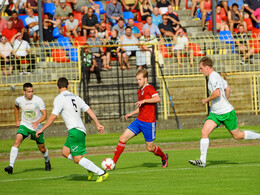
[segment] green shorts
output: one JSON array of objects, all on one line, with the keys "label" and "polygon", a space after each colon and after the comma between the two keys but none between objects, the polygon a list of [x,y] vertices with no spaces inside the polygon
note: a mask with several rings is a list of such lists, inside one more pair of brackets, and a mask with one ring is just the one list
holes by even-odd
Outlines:
[{"label": "green shorts", "polygon": [[77,129],[74,128],[69,130],[69,134],[65,142],[64,146],[70,148],[71,155],[74,156],[84,155],[86,153],[85,140],[85,133]]},{"label": "green shorts", "polygon": [[219,126],[221,123],[224,124],[226,128],[230,131],[237,129],[238,126],[237,119],[235,112],[235,110],[234,110],[230,112],[225,114],[219,115],[215,114],[211,112],[210,113],[206,120],[204,121],[211,120],[213,121]]},{"label": "green shorts", "polygon": [[36,138],[35,133],[36,135],[36,132],[32,130],[31,130],[25,126],[24,125],[20,125],[18,129],[17,134],[22,134],[24,138],[24,139],[30,135],[31,135],[31,139],[36,141],[37,144],[44,144],[45,140],[44,139],[44,133],[41,134],[39,138]]}]

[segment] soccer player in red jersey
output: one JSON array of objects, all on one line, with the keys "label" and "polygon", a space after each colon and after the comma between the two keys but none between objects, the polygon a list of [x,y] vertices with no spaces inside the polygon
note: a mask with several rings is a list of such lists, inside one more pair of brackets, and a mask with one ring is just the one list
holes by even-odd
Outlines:
[{"label": "soccer player in red jersey", "polygon": [[148,72],[145,70],[139,70],[136,75],[137,82],[140,88],[137,93],[138,97],[138,102],[136,102],[137,109],[132,112],[125,115],[126,120],[133,115],[138,114],[137,119],[131,123],[120,137],[119,142],[115,150],[113,160],[116,165],[117,161],[124,149],[127,141],[142,132],[144,136],[146,144],[146,148],[149,152],[153,152],[156,156],[160,156],[162,160],[162,167],[168,167],[168,155],[163,153],[161,149],[153,143],[155,139],[156,133],[156,129],[155,106],[156,103],[160,102],[160,98],[157,92],[152,85],[148,84]]}]

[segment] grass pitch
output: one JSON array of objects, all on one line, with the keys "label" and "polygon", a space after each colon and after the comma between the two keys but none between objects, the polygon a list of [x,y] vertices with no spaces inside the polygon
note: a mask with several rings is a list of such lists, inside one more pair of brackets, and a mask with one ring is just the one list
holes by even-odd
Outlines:
[{"label": "grass pitch", "polygon": [[[17,160],[15,164],[13,175],[9,175],[2,170],[10,163],[6,161],[0,161],[0,194],[92,194],[198,194],[259,194],[260,190],[260,158],[259,154],[260,148],[259,141],[256,145],[250,146],[243,146],[244,141],[240,147],[232,147],[208,148],[207,168],[201,168],[190,165],[187,161],[200,156],[199,148],[195,149],[190,149],[166,150],[162,149],[169,154],[169,166],[166,168],[162,168],[160,158],[155,156],[151,153],[147,152],[123,153],[118,162],[115,170],[109,172],[110,176],[107,180],[101,183],[95,183],[96,175],[92,181],[87,181],[87,171],[80,166],[75,164],[71,161],[63,158],[52,158],[51,161],[53,170],[49,172],[44,171],[44,162],[43,158],[30,160]],[[175,141],[187,141],[188,146],[190,141],[198,141],[200,138],[200,130],[167,131],[157,131],[157,143]],[[230,138],[230,136],[226,130],[222,129],[217,129],[212,135],[211,139]],[[119,134],[103,135],[106,145],[115,145],[118,140]],[[99,166],[104,158],[113,156],[112,155],[87,155],[85,156]],[[20,151],[34,151],[33,142],[29,140],[21,145]],[[56,139],[57,144],[57,148],[61,148],[63,143],[61,143],[64,138],[46,138],[47,146],[55,148],[52,144],[52,139]],[[13,140],[0,141],[1,150],[10,152],[9,141],[12,146]],[[89,135],[86,142],[95,146],[96,138],[102,142],[102,138],[97,135]],[[143,144],[143,140],[142,136],[138,136],[129,144]],[[259,132],[259,127],[256,127],[254,131]]]}]

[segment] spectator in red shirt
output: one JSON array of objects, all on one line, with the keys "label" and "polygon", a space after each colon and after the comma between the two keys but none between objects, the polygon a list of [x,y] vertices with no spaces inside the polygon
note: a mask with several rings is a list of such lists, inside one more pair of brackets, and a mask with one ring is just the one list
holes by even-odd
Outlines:
[{"label": "spectator in red shirt", "polygon": [[1,35],[3,30],[8,27],[6,25],[6,20],[3,18],[2,17],[0,13],[0,35]]},{"label": "spectator in red shirt", "polygon": [[13,36],[17,34],[17,30],[13,28],[13,22],[11,21],[7,21],[7,28],[5,28],[2,32],[2,36],[5,36],[9,42],[10,41],[12,41],[10,40],[14,37]]}]

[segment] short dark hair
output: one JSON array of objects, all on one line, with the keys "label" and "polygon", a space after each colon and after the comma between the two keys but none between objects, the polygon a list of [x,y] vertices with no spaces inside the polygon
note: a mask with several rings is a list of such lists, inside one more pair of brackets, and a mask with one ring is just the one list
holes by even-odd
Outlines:
[{"label": "short dark hair", "polygon": [[233,3],[232,6],[232,7],[237,6],[235,7],[239,7],[237,3]]},{"label": "short dark hair", "polygon": [[136,76],[140,75],[141,74],[142,74],[144,78],[148,78],[148,71],[144,69],[140,70],[136,73]]},{"label": "short dark hair", "polygon": [[68,78],[62,77],[58,79],[57,84],[57,85],[59,89],[64,88],[68,88],[69,83],[67,79]]},{"label": "short dark hair", "polygon": [[128,29],[132,30],[133,29],[129,26],[126,26],[125,30]]},{"label": "short dark hair", "polygon": [[19,13],[15,10],[14,10],[10,13],[12,14],[16,13],[17,14]]},{"label": "short dark hair", "polygon": [[120,18],[117,23],[120,21],[123,21],[125,23],[124,19],[122,18]]},{"label": "short dark hair", "polygon": [[69,13],[68,16],[68,17],[73,16],[74,18],[74,14],[73,13]]},{"label": "short dark hair", "polygon": [[26,91],[26,88],[32,88],[34,86],[30,83],[24,83],[23,87],[23,91]]},{"label": "short dark hair", "polygon": [[213,67],[213,63],[211,58],[204,56],[206,57],[204,57],[201,59],[199,64],[202,64],[203,66],[207,66],[211,68]]},{"label": "short dark hair", "polygon": [[150,16],[149,14],[146,19],[150,17],[152,18],[151,14]]}]

